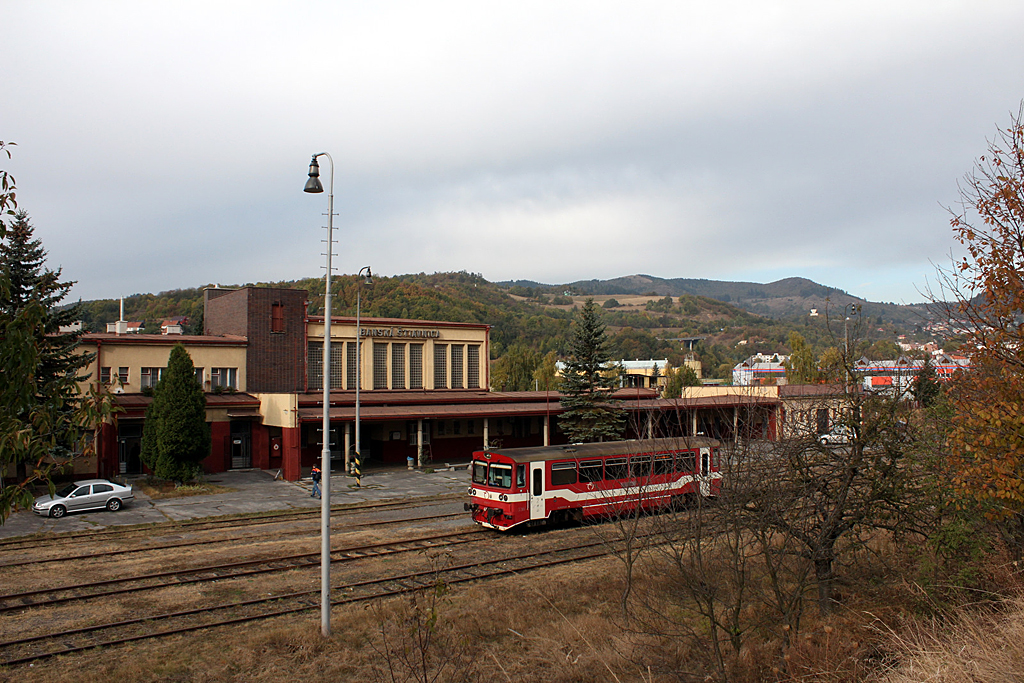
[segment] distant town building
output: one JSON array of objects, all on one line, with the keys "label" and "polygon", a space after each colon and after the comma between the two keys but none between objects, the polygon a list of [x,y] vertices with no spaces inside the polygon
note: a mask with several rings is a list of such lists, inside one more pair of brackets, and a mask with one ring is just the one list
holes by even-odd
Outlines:
[{"label": "distant town building", "polygon": [[784,365],[789,357],[781,354],[764,354],[758,353],[733,367],[733,385],[740,386],[749,386],[769,384],[785,384],[786,370]]}]

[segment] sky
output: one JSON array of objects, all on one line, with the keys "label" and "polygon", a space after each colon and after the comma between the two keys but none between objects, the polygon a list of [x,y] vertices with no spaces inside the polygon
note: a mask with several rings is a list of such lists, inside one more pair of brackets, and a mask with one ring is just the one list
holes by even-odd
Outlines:
[{"label": "sky", "polygon": [[[302,193],[310,157],[323,150],[333,157],[335,268],[343,274],[369,266],[380,275],[468,270],[491,280],[528,279],[551,284],[632,275],[762,282],[801,276],[873,301],[917,302],[956,249],[947,210],[959,201],[958,184],[1024,99],[1024,2],[893,1],[573,2],[135,2],[0,0],[0,140],[18,143],[0,164],[17,178],[18,198],[49,254],[48,265],[76,283],[71,297],[85,300],[192,287],[323,277],[327,196]],[[321,158],[321,179],[330,186],[331,163]]]}]

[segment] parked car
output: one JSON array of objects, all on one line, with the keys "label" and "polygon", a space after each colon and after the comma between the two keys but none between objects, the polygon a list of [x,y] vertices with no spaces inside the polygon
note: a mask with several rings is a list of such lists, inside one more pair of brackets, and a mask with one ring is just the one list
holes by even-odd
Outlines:
[{"label": "parked car", "polygon": [[838,444],[848,444],[853,437],[853,434],[849,427],[842,425],[838,425],[829,432],[818,436],[819,443],[824,446]]},{"label": "parked car", "polygon": [[32,509],[36,514],[59,518],[70,512],[104,509],[118,511],[124,503],[134,499],[133,489],[129,486],[125,486],[101,479],[74,481],[52,495],[44,495],[35,499]]}]

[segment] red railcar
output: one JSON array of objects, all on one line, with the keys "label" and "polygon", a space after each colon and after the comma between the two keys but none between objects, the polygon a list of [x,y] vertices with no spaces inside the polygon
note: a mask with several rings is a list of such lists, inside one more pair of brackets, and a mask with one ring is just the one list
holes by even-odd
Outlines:
[{"label": "red railcar", "polygon": [[469,492],[471,500],[465,506],[477,524],[504,531],[517,526],[624,514],[638,508],[655,508],[683,502],[697,496],[715,496],[720,488],[719,441],[704,437],[675,438],[506,449],[490,449],[475,452],[471,464],[472,484]]}]

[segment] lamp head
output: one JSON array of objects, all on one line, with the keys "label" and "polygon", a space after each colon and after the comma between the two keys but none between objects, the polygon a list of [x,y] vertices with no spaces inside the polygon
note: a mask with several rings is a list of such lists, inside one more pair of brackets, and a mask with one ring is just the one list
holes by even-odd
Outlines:
[{"label": "lamp head", "polygon": [[372,277],[372,273],[369,265],[360,271],[365,270],[365,278],[363,284],[366,286],[370,286],[372,287],[374,283]]},{"label": "lamp head", "polygon": [[309,177],[304,187],[304,192],[311,193],[323,193],[323,187],[319,179],[319,165],[317,161],[316,155],[313,155],[308,172]]}]

